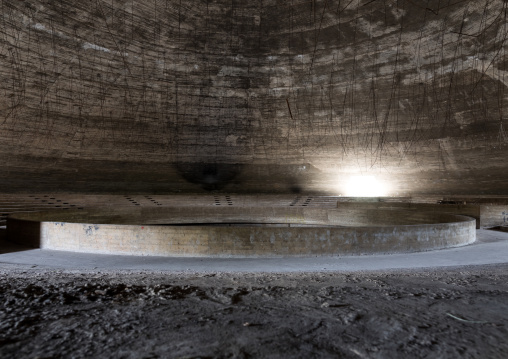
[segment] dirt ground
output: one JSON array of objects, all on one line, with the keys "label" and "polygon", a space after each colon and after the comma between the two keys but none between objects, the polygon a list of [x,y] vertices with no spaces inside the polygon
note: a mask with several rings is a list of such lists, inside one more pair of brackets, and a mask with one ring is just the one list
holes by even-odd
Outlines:
[{"label": "dirt ground", "polygon": [[331,272],[288,274],[118,272],[51,270],[16,265],[0,264],[0,358],[296,358],[508,358],[508,265],[380,272],[352,273]]}]

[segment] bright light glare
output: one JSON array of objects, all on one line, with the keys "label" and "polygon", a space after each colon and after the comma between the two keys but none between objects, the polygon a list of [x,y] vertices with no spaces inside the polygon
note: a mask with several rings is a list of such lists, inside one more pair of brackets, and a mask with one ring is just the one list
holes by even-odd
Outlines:
[{"label": "bright light glare", "polygon": [[352,176],[349,181],[346,187],[346,196],[353,197],[377,197],[386,195],[386,190],[385,186],[381,183],[373,176]]}]

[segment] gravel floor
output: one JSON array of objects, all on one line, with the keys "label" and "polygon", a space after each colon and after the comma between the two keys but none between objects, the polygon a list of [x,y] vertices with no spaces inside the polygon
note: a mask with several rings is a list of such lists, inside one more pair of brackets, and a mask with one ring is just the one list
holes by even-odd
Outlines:
[{"label": "gravel floor", "polygon": [[321,358],[508,358],[508,265],[500,265],[403,271],[351,273],[333,272],[285,274],[263,273],[169,273],[159,272],[50,270],[17,265],[0,264],[0,358],[9,358]]}]

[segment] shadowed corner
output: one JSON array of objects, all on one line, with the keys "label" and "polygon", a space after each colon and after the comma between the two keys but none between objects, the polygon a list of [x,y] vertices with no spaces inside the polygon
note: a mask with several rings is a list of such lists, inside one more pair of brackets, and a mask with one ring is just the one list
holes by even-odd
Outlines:
[{"label": "shadowed corner", "polygon": [[175,166],[180,175],[188,182],[199,185],[203,190],[210,191],[221,190],[235,179],[242,171],[243,165],[241,164],[215,163],[185,163],[179,162]]},{"label": "shadowed corner", "polygon": [[291,184],[289,188],[290,192],[295,194],[299,194],[302,193],[302,189],[301,186],[295,183],[296,184]]},{"label": "shadowed corner", "polygon": [[40,248],[41,242],[40,240],[41,236],[41,222],[36,222],[20,221],[13,218],[7,218],[7,230],[0,230],[0,254],[3,254],[31,250],[35,248]]}]

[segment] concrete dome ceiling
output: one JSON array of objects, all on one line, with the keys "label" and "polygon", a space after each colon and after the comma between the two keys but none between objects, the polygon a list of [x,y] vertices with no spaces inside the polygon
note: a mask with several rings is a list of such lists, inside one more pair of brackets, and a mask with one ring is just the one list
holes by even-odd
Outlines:
[{"label": "concrete dome ceiling", "polygon": [[140,192],[149,193],[216,191],[235,192],[296,192],[341,194],[350,175],[372,175],[390,184],[390,195],[458,193],[479,194],[508,194],[508,114],[507,1],[498,0],[455,0],[425,1],[403,0],[229,1],[133,0],[54,0],[0,1],[0,185],[3,191]]}]

